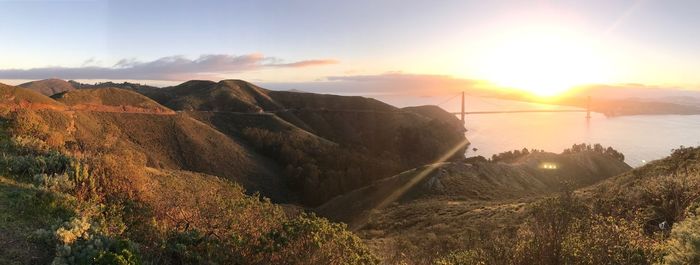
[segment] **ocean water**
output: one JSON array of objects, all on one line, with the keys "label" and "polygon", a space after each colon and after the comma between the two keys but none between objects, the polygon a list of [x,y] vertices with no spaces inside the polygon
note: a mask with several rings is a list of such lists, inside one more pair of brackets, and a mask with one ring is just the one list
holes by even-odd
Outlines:
[{"label": "ocean water", "polygon": [[[599,143],[605,146],[611,146],[626,156],[625,162],[635,167],[656,159],[662,158],[670,154],[673,149],[682,146],[700,146],[700,115],[651,115],[608,117],[599,113],[592,113],[591,119],[585,119],[585,113],[517,113],[495,114],[475,114],[466,116],[465,126],[467,130],[466,135],[471,144],[466,156],[481,155],[487,157],[505,151],[526,148],[535,148],[558,153],[575,143]],[[527,109],[575,109],[570,107],[557,106],[469,96],[465,99],[467,111],[515,110]],[[399,107],[431,104],[438,105],[451,112],[459,112],[461,105],[460,98],[449,95],[430,97],[420,97],[385,95],[366,95]]]}]

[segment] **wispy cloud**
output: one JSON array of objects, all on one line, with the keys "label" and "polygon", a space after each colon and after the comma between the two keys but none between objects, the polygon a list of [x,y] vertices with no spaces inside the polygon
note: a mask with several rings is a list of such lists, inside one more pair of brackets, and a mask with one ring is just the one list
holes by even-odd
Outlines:
[{"label": "wispy cloud", "polygon": [[46,67],[26,69],[0,69],[0,79],[40,79],[52,77],[66,79],[121,79],[144,80],[170,80],[175,81],[199,78],[214,77],[218,75],[243,72],[267,68],[295,68],[334,64],[339,62],[332,59],[322,59],[306,60],[286,63],[275,57],[269,57],[256,53],[254,54],[240,55],[214,54],[201,56],[195,59],[190,59],[183,56],[172,56],[160,58],[156,60],[144,62],[133,59],[122,59],[111,67],[87,66],[95,60],[93,58],[80,67]]},{"label": "wispy cloud", "polygon": [[320,60],[307,60],[290,63],[274,64],[269,65],[269,66],[282,67],[287,67],[298,68],[314,66],[320,65],[335,64],[339,63],[339,61],[332,59],[322,59]]},{"label": "wispy cloud", "polygon": [[310,92],[354,94],[383,94],[387,95],[396,94],[430,95],[454,93],[458,91],[466,90],[477,91],[484,91],[488,88],[492,91],[493,85],[485,81],[459,78],[446,75],[416,74],[397,72],[387,72],[387,73],[364,75],[351,75],[329,76],[312,82],[296,83],[269,83],[263,84],[271,88],[284,90],[295,89]]}]

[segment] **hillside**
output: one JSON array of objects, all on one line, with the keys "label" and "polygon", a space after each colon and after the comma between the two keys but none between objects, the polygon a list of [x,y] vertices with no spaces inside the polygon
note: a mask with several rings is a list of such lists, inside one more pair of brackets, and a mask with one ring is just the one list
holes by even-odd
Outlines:
[{"label": "hillside", "polygon": [[[317,209],[319,213],[332,219],[348,223],[355,228],[362,228],[373,214],[381,215],[384,208],[402,207],[403,211],[409,212],[424,211],[427,203],[438,205],[445,203],[451,207],[467,204],[471,207],[480,202],[498,202],[552,193],[560,190],[562,181],[581,187],[627,171],[631,169],[627,164],[593,152],[571,154],[533,153],[512,164],[487,162],[476,162],[472,163],[458,162],[443,163],[423,166],[377,182],[369,186],[347,193],[332,200]],[[541,166],[545,164],[557,164],[558,169],[548,169]],[[402,218],[394,219],[412,222],[411,218]],[[405,207],[416,207],[416,209],[406,211]],[[386,224],[392,223],[390,218]]]},{"label": "hillside", "polygon": [[[301,191],[304,205],[316,206],[335,196],[438,158],[465,141],[464,130],[455,117],[439,109],[428,115],[412,111],[405,111],[373,99],[319,94],[271,91],[240,80],[225,80],[220,82],[202,81],[189,81],[177,86],[141,92],[145,95],[177,111],[181,111],[212,126],[231,137],[245,141],[259,153],[274,160],[278,166],[284,170],[284,175],[291,186]],[[455,151],[455,158],[461,152]]]},{"label": "hillside", "polygon": [[[23,88],[0,85],[0,170],[0,247],[0,263],[32,264],[76,260],[87,264],[117,259],[133,264],[198,264],[214,261],[221,264],[378,264],[376,253],[384,264],[561,264],[563,259],[572,264],[651,264],[673,251],[658,248],[682,240],[667,225],[680,232],[692,225],[692,212],[700,197],[700,148],[680,148],[669,157],[632,170],[624,161],[624,154],[598,145],[578,144],[560,154],[526,149],[495,154],[491,159],[462,157],[468,145],[461,120],[434,105],[400,109],[369,98],[270,91],[237,79],[218,82],[191,81],[169,88],[82,88],[49,97]],[[319,218],[304,211],[315,212],[330,219]]]},{"label": "hillside", "polygon": [[280,108],[275,103],[271,101],[263,89],[249,83],[239,80],[224,80],[219,82],[192,80],[176,86],[149,90],[144,90],[140,92],[166,106],[174,110],[193,111],[244,112],[257,112],[263,110],[275,110]]},{"label": "hillside", "polygon": [[173,111],[142,95],[136,92],[121,89],[111,88],[101,88],[99,89],[82,89],[65,92],[53,95],[52,98],[68,106],[74,110],[98,111],[107,112],[129,112],[146,113],[175,114]]},{"label": "hillside", "polygon": [[[562,154],[534,153],[510,163],[495,162],[445,163],[415,169],[336,198],[316,210],[334,218],[349,220],[356,233],[368,243],[375,252],[382,254],[384,264],[406,263],[413,264],[562,264],[562,260],[575,264],[691,264],[698,256],[697,247],[693,247],[699,239],[692,225],[697,224],[697,211],[700,200],[700,148],[681,148],[668,157],[632,170],[613,156],[596,152],[586,151]],[[535,166],[542,163],[557,165],[556,169]],[[553,180],[568,181],[569,185],[554,185]],[[560,176],[551,175],[555,171],[562,171]]]},{"label": "hillside", "polygon": [[[93,151],[101,147],[96,143],[108,133],[124,139],[122,148],[145,157],[149,166],[202,172],[235,180],[251,191],[257,191],[277,201],[287,201],[299,195],[300,203],[309,206],[316,206],[335,196],[358,188],[437,158],[465,141],[456,119],[448,114],[440,116],[424,116],[420,113],[400,110],[373,99],[287,92],[276,93],[239,80],[225,80],[217,83],[206,81],[190,81],[174,87],[142,90],[145,95],[175,107],[179,115],[155,101],[133,91],[106,87],[90,89],[83,88],[54,95],[55,100],[36,94],[32,100],[58,104],[71,113],[45,111],[46,107],[36,107],[39,120],[48,125],[53,138],[70,141],[70,148],[83,152]],[[321,110],[322,106],[335,106],[347,109]],[[10,93],[31,91],[8,87]],[[451,150],[457,155],[460,150]]]},{"label": "hillside", "polygon": [[7,109],[16,109],[20,108],[29,109],[44,109],[42,108],[60,109],[64,109],[64,105],[52,99],[37,92],[23,88],[6,85],[0,83],[0,107]]},{"label": "hillside", "polygon": [[[227,135],[185,113],[158,113],[113,109],[108,107],[123,106],[153,109],[159,105],[134,92],[112,89],[88,90],[66,93],[56,97],[70,106],[61,109],[44,106],[50,104],[65,106],[45,96],[25,89],[3,86],[8,111],[2,113],[0,132],[0,199],[1,220],[0,225],[0,263],[23,264],[69,263],[90,264],[192,264],[203,262],[258,264],[305,264],[311,260],[322,264],[335,263],[376,264],[376,259],[357,238],[343,226],[309,214],[286,214],[282,207],[271,203],[270,199],[283,202],[295,201],[296,192],[288,184],[277,165],[231,133]],[[310,134],[266,113],[272,120],[268,129],[315,137]],[[95,108],[75,108],[88,103]],[[265,123],[253,119],[252,124]],[[22,104],[33,108],[16,107]]]},{"label": "hillside", "polygon": [[73,83],[59,79],[46,79],[42,80],[34,81],[24,83],[17,86],[28,89],[42,94],[47,96],[51,96],[55,94],[75,90],[76,88]]},{"label": "hillside", "polygon": [[184,115],[156,115],[152,114],[91,111],[77,111],[70,113],[44,111],[39,113],[38,122],[51,125],[46,129],[52,133],[69,132],[61,136],[65,141],[71,143],[70,149],[81,153],[98,151],[105,148],[117,148],[130,155],[142,157],[146,166],[160,168],[195,171],[220,176],[239,183],[251,191],[258,191],[275,200],[286,201],[289,191],[276,168],[265,158],[257,154],[243,143],[225,135],[209,126]]}]

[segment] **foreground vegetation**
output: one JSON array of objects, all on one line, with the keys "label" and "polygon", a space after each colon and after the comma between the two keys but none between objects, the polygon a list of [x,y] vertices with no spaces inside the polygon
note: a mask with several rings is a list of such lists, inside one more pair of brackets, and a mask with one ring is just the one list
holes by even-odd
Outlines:
[{"label": "foreground vegetation", "polygon": [[468,248],[457,250],[433,260],[437,264],[698,264],[700,260],[700,238],[698,225],[700,205],[700,148],[680,147],[669,157],[588,188],[575,191],[566,188],[560,195],[539,200],[530,204],[525,212],[521,223],[510,228],[482,234]]},{"label": "foreground vegetation", "polygon": [[[182,200],[163,200],[148,198],[159,194],[147,194],[150,178],[146,178],[145,160],[142,155],[121,148],[118,138],[105,140],[101,147],[86,150],[69,146],[70,136],[46,126],[51,123],[32,111],[21,110],[4,114],[0,152],[0,162],[4,171],[0,180],[0,196],[5,200],[1,203],[0,242],[8,245],[1,251],[2,263],[15,264],[43,263],[62,264],[307,264],[375,264],[377,260],[356,236],[349,232],[344,225],[333,223],[312,214],[286,214],[282,208],[261,197],[245,195],[242,188],[235,184],[218,180],[212,176],[202,176],[183,184],[201,183],[203,193],[216,189],[220,192],[209,194],[180,194],[173,196]],[[172,180],[163,178],[169,185],[182,186]]]}]

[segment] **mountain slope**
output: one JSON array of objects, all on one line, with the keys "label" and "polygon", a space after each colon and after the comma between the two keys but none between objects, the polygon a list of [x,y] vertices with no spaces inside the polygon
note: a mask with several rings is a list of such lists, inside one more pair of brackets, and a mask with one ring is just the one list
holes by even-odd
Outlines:
[{"label": "mountain slope", "polygon": [[75,90],[76,88],[72,83],[59,79],[45,79],[43,80],[33,81],[25,83],[18,85],[20,87],[32,90],[47,96],[51,96],[58,93]]},{"label": "mountain slope", "polygon": [[172,87],[139,91],[168,107],[175,110],[194,111],[192,110],[205,111],[236,112],[257,112],[263,110],[275,110],[280,108],[266,95],[265,90],[246,82],[239,80],[226,80],[218,82],[194,80]]},{"label": "mountain slope", "polygon": [[83,89],[60,93],[52,96],[56,100],[69,106],[74,110],[83,110],[119,112],[119,111],[126,112],[158,113],[163,114],[175,114],[173,111],[142,95],[136,92],[121,89],[111,88],[101,88],[99,89]]},{"label": "mountain slope", "polygon": [[241,80],[225,80],[220,82],[202,81],[189,81],[177,86],[140,91],[145,95],[172,109],[184,112],[208,124],[233,138],[240,139],[252,146],[259,153],[271,158],[283,169],[285,177],[291,185],[301,190],[304,202],[308,205],[317,205],[336,195],[361,187],[375,181],[434,160],[448,152],[453,152],[455,157],[461,157],[463,152],[451,149],[458,147],[464,151],[464,129],[455,117],[440,109],[433,109],[429,115],[410,110],[406,111],[370,98],[275,91],[267,90]]},{"label": "mountain slope", "polygon": [[[349,223],[351,227],[360,228],[372,214],[381,214],[384,208],[393,208],[397,204],[404,208],[414,206],[416,211],[422,211],[418,205],[428,202],[458,202],[453,205],[476,202],[487,202],[511,200],[532,196],[539,196],[560,190],[562,182],[568,182],[578,186],[584,186],[627,171],[631,169],[627,164],[598,153],[589,152],[561,155],[549,153],[536,153],[528,155],[515,164],[484,162],[470,163],[458,162],[442,163],[423,166],[377,182],[369,186],[339,196],[316,209],[319,213],[332,219]],[[559,165],[556,170],[540,167],[545,163]]]},{"label": "mountain slope", "polygon": [[47,108],[52,109],[65,109],[64,105],[46,96],[34,91],[18,87],[11,86],[0,83],[0,107],[6,109],[43,109]]}]

